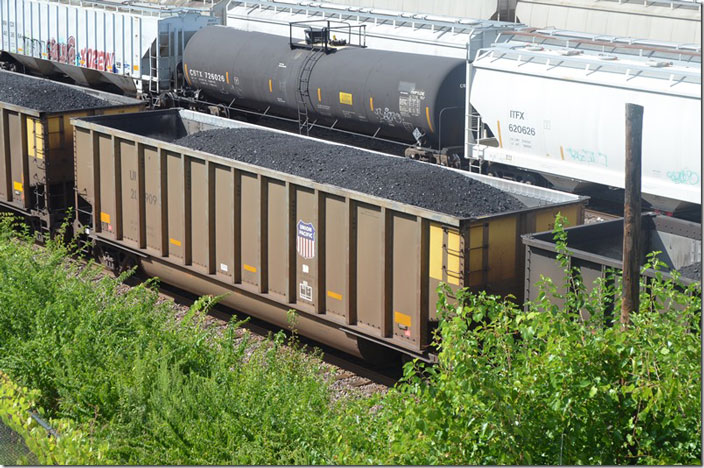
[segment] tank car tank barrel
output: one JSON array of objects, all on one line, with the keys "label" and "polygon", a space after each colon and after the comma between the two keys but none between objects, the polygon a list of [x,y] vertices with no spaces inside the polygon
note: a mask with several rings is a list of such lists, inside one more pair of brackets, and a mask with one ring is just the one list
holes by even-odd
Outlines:
[{"label": "tank car tank barrel", "polygon": [[[411,143],[415,142],[414,132],[425,135],[424,146],[460,146],[463,141],[462,119],[453,119],[444,109],[464,106],[465,61],[459,60],[346,46],[331,49],[328,53],[318,49],[292,48],[285,38],[262,33],[241,31],[223,26],[211,26],[198,31],[188,43],[184,55],[184,68],[189,83],[214,99],[228,103],[234,100],[235,106],[262,112],[269,107],[272,114],[319,122],[339,122],[339,128]],[[442,143],[438,132],[442,125]]]}]

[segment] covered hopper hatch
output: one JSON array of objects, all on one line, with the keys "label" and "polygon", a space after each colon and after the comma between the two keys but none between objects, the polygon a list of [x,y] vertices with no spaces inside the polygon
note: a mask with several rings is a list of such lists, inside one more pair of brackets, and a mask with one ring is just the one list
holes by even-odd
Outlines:
[{"label": "covered hopper hatch", "polygon": [[297,327],[301,334],[357,355],[367,354],[369,343],[429,359],[431,331],[435,325],[436,289],[439,283],[520,295],[523,278],[521,234],[549,228],[559,211],[576,224],[582,223],[585,198],[339,145],[184,110],[169,110],[124,116],[76,120],[77,201],[83,207],[75,226],[116,258],[131,257],[148,273],[198,294],[227,294],[224,304],[287,328],[287,310],[294,309],[299,313]]}]

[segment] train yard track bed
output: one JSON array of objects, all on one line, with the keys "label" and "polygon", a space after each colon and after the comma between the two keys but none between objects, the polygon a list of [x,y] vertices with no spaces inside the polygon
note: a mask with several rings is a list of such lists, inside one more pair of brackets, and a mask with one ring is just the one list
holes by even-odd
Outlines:
[{"label": "train yard track bed", "polygon": [[316,181],[424,208],[458,217],[474,217],[522,209],[526,205],[509,194],[457,172],[407,159],[385,158],[370,152],[345,146],[332,145],[275,132],[251,129],[232,129],[226,128],[199,132],[174,140],[174,144],[302,177]]},{"label": "train yard track bed", "polygon": [[61,112],[69,110],[107,107],[110,103],[80,90],[47,80],[40,80],[18,74],[0,71],[0,101],[11,104],[27,107],[42,112]]},{"label": "train yard track bed", "polygon": [[[230,321],[244,320],[236,331],[234,346],[245,340],[248,346],[247,355],[251,356],[256,348],[262,346],[272,346],[271,337],[278,332],[285,332],[289,344],[282,347],[282,353],[307,353],[311,360],[320,361],[321,378],[328,382],[331,393],[331,400],[336,401],[344,398],[366,396],[385,393],[397,380],[399,370],[394,365],[379,371],[373,368],[369,364],[360,364],[358,359],[333,350],[304,338],[296,336],[293,340],[290,332],[224,307],[217,305],[206,313],[199,315],[204,327],[209,333],[222,336]],[[164,285],[159,288],[159,303],[165,303],[173,313],[168,319],[180,324],[191,309],[195,296],[179,289]],[[134,284],[146,279],[138,276],[134,279],[130,279],[129,283]]]}]

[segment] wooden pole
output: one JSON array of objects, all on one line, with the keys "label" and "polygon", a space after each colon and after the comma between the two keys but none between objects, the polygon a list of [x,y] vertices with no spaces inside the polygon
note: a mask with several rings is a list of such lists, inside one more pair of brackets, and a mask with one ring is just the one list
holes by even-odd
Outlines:
[{"label": "wooden pole", "polygon": [[641,260],[641,165],[643,106],[627,103],[625,108],[626,124],[626,145],[624,215],[623,262],[623,282],[621,315],[620,320],[622,327],[626,327],[630,320],[630,314],[639,309],[639,272]]}]

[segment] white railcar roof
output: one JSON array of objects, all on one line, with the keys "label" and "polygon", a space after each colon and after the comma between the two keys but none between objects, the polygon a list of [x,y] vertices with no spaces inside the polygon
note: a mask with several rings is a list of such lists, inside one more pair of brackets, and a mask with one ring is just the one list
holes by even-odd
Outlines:
[{"label": "white railcar roof", "polygon": [[349,23],[355,26],[365,26],[367,35],[372,37],[376,35],[397,38],[397,40],[412,39],[447,47],[465,48],[468,41],[468,37],[481,31],[497,30],[501,31],[516,28],[516,23],[488,20],[402,12],[398,11],[350,6],[332,3],[313,2],[304,0],[234,0],[228,3],[227,17],[234,19],[272,24],[271,33],[281,34],[281,30],[276,28],[294,22],[327,19]]},{"label": "white railcar roof", "polygon": [[167,17],[197,13],[202,14],[209,13],[213,3],[200,0],[170,0],[165,4],[144,0],[45,0],[49,3],[56,3],[77,6],[83,8],[90,8],[137,15],[149,17]]},{"label": "white railcar roof", "polygon": [[659,40],[701,42],[701,0],[524,0],[517,0],[516,9],[516,16],[520,21],[535,27],[552,27],[585,31],[595,33],[646,38]]},{"label": "white railcar roof", "polygon": [[496,44],[479,52],[473,64],[474,69],[487,69],[515,73],[519,75],[530,75],[561,80],[578,81],[593,84],[697,98],[701,99],[701,62],[670,60],[627,54],[611,53],[550,45],[510,41]]}]

